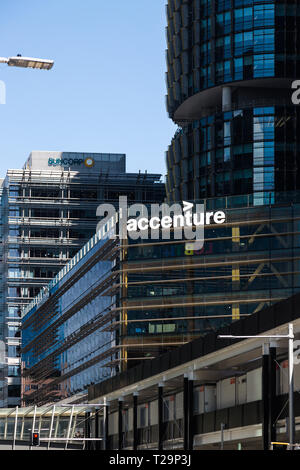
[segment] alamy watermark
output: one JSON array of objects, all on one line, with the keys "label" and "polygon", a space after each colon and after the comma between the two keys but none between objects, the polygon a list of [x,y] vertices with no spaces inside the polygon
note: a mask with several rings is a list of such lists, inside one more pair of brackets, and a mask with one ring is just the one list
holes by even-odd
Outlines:
[{"label": "alamy watermark", "polygon": [[293,104],[298,105],[300,104],[300,80],[295,80],[297,81],[293,81],[291,87],[293,88],[291,89],[297,90],[293,92],[292,95],[291,99]]}]

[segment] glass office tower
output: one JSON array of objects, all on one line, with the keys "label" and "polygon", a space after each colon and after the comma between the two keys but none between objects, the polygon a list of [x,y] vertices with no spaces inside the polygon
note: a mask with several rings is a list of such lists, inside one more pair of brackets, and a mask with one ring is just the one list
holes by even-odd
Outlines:
[{"label": "glass office tower", "polygon": [[169,0],[167,7],[167,70],[167,107],[170,116],[179,127],[167,152],[167,165],[168,169],[167,192],[170,200],[188,200],[229,195],[253,194],[253,204],[273,203],[275,195],[271,193],[300,189],[300,136],[299,131],[300,107],[292,104],[292,81],[300,78],[300,4],[292,0],[198,0]]},{"label": "glass office tower", "polygon": [[[159,242],[149,244],[141,242],[125,250],[122,267],[123,275],[120,322],[114,325],[124,346],[122,362],[123,367],[135,365],[142,359],[148,359],[246,315],[251,315],[281,298],[285,298],[300,289],[298,273],[298,206],[300,183],[300,107],[292,103],[292,82],[300,78],[300,4],[294,1],[254,0],[167,0],[167,107],[170,118],[179,126],[166,154],[167,174],[167,197],[170,202],[188,201],[202,203],[209,210],[226,210],[227,224],[205,230],[205,249],[191,253],[184,251],[184,245]],[[288,213],[290,218],[284,221]]]},{"label": "glass office tower", "polygon": [[0,406],[14,406],[20,404],[20,334],[19,327],[23,309],[50,281],[95,233],[97,224],[96,209],[101,202],[109,202],[118,205],[119,195],[126,195],[129,201],[150,202],[162,201],[165,194],[164,184],[160,182],[161,175],[126,173],[126,156],[122,154],[87,154],[63,152],[32,152],[22,170],[8,170],[3,186],[2,204],[3,244],[3,275],[1,285],[4,295],[5,304],[0,313],[3,317],[1,325],[7,348],[7,372],[0,402]]}]

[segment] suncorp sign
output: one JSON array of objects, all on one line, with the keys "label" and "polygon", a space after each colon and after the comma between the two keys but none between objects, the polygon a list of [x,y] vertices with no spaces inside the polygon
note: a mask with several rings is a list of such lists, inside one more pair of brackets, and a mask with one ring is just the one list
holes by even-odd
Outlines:
[{"label": "suncorp sign", "polygon": [[53,167],[61,166],[74,167],[80,167],[84,165],[87,168],[93,168],[95,164],[95,160],[91,157],[87,157],[86,159],[76,158],[59,158],[53,159],[55,158],[49,158],[48,161],[48,166]]}]

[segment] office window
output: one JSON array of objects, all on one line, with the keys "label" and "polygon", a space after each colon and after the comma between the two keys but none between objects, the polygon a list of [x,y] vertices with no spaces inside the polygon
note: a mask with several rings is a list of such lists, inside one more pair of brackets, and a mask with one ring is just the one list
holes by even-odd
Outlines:
[{"label": "office window", "polygon": [[9,210],[9,217],[19,217],[20,215],[20,208],[18,207],[10,207]]},{"label": "office window", "polygon": [[47,278],[51,279],[55,277],[57,273],[57,269],[50,268],[44,267],[40,267],[42,268],[34,268],[33,272],[31,273],[33,278]]},{"label": "office window", "polygon": [[37,208],[31,210],[31,216],[35,218],[59,218],[60,216],[60,210],[58,209],[51,209]]},{"label": "office window", "polygon": [[16,377],[20,376],[20,367],[16,366],[8,366],[8,377]]},{"label": "office window", "polygon": [[221,35],[230,33],[231,29],[231,11],[219,14],[216,15],[216,29],[217,35]]},{"label": "office window", "polygon": [[11,278],[20,278],[21,276],[21,270],[18,268],[9,268],[8,271],[8,277]]},{"label": "office window", "polygon": [[60,234],[60,231],[57,229],[53,229],[49,228],[45,229],[39,228],[41,229],[31,229],[31,233],[30,234],[32,238],[59,238]]},{"label": "office window", "polygon": [[252,5],[253,4],[253,0],[234,0],[234,6],[237,7],[249,5]]},{"label": "office window", "polygon": [[211,35],[211,18],[201,19],[201,30],[200,28],[201,34],[201,40],[204,41],[210,39]]},{"label": "office window", "polygon": [[224,130],[223,135],[223,139],[224,146],[232,144],[231,143],[231,122],[229,121],[225,121],[223,125]]},{"label": "office window", "polygon": [[239,59],[234,59],[234,76],[235,80],[239,80],[243,79],[243,58],[237,58]]},{"label": "office window", "polygon": [[9,230],[9,236],[12,237],[18,237],[22,235],[22,231],[21,228],[15,227],[10,227]]},{"label": "office window", "polygon": [[275,48],[275,30],[273,29],[263,29],[265,30],[260,30],[254,31],[254,52],[274,52]]},{"label": "office window", "polygon": [[253,31],[247,31],[249,32],[236,33],[235,36],[235,54],[236,56],[241,55],[252,52],[253,50]]},{"label": "office window", "polygon": [[12,248],[14,247],[10,248],[9,247],[8,253],[8,257],[11,258],[19,258],[21,255],[21,249],[17,248]]},{"label": "office window", "polygon": [[97,199],[97,191],[95,190],[82,190],[76,189],[78,190],[72,189],[70,191],[70,198],[81,199],[81,200],[86,199]]},{"label": "office window", "polygon": [[261,142],[257,143],[254,143],[253,150],[253,164],[254,166],[258,166],[273,165],[274,163],[274,157],[275,153],[274,146],[274,142]]},{"label": "office window", "polygon": [[35,248],[31,248],[30,251],[30,257],[37,258],[58,258],[60,257],[60,253],[58,250],[52,249]]},{"label": "office window", "polygon": [[20,187],[18,186],[11,185],[9,188],[9,196],[12,197],[18,197],[22,195],[22,191]]},{"label": "office window", "polygon": [[21,311],[19,307],[13,306],[9,306],[8,309],[8,317],[13,318],[17,318],[21,316]]},{"label": "office window", "polygon": [[17,356],[19,353],[19,348],[16,347],[18,346],[12,345],[8,345],[7,352],[8,350],[8,357],[17,357]]},{"label": "office window", "polygon": [[50,187],[49,188],[45,187],[35,187],[31,188],[31,197],[35,198],[39,198],[44,199],[42,198],[49,199],[58,198],[61,196],[61,192],[60,188],[56,188]]},{"label": "office window", "polygon": [[223,11],[228,10],[231,8],[231,0],[216,0],[216,10],[219,12]]},{"label": "office window", "polygon": [[220,60],[232,57],[231,56],[231,38],[229,35],[221,38],[216,39],[216,60]]},{"label": "office window", "polygon": [[200,60],[201,66],[206,65],[208,65],[211,61],[211,44],[210,42],[206,42],[200,46]]},{"label": "office window", "polygon": [[235,10],[234,15],[234,27],[235,31],[242,31],[247,29],[251,29],[253,26],[253,8],[251,7],[245,7],[247,8],[243,8]]},{"label": "office window", "polygon": [[275,124],[275,120],[274,116],[263,116],[259,117],[254,117],[253,120],[254,121],[253,128],[253,140],[267,140],[274,139],[275,134],[275,130],[274,128]]},{"label": "office window", "polygon": [[18,330],[19,332],[19,327],[15,326],[8,326],[8,336],[9,338],[13,338],[16,337]]},{"label": "office window", "polygon": [[274,76],[275,72],[275,58],[274,54],[265,54],[261,55],[254,55],[253,72],[253,74],[254,78],[272,76]]},{"label": "office window", "polygon": [[254,6],[254,28],[260,27],[263,26],[274,26],[275,22],[275,5],[273,4],[266,4],[262,5],[258,5]]},{"label": "office window", "polygon": [[9,385],[8,388],[8,397],[20,397],[21,391],[21,386],[15,385]]}]

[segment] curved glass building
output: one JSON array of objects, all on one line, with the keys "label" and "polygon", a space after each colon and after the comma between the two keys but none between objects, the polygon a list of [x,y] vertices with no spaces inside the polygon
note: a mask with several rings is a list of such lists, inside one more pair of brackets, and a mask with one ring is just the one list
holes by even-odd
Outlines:
[{"label": "curved glass building", "polygon": [[292,82],[300,76],[300,3],[292,0],[200,0],[169,0],[167,7],[167,71],[167,108],[170,116],[179,127],[167,152],[167,191],[169,200],[188,200],[233,195],[252,194],[254,205],[274,202],[275,192],[292,191],[300,188],[300,137],[299,132],[300,106],[292,105]]}]

